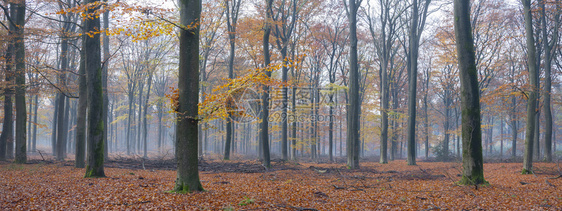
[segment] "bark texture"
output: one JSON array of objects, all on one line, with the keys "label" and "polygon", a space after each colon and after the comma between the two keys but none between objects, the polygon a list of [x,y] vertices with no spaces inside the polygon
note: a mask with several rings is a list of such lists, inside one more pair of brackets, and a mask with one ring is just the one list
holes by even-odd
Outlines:
[{"label": "bark texture", "polygon": [[525,174],[532,173],[533,151],[533,147],[535,126],[535,119],[537,110],[536,108],[537,104],[538,78],[538,72],[535,65],[536,63],[536,52],[534,36],[533,29],[532,17],[531,4],[530,0],[523,0],[523,9],[525,20],[525,28],[527,51],[527,60],[529,75],[529,82],[531,90],[528,95],[527,110],[527,122],[526,127],[525,148],[523,160],[523,166],[522,173]]},{"label": "bark texture", "polygon": [[454,0],[454,21],[456,44],[461,85],[462,130],[463,150],[463,173],[461,181],[459,183],[467,185],[475,185],[488,183],[484,180],[483,169],[483,164],[481,132],[481,121],[478,78],[475,60],[474,41],[473,41],[470,18],[470,0]]},{"label": "bark texture", "polygon": [[199,82],[199,26],[201,14],[201,0],[180,0],[179,4],[180,8],[180,23],[182,28],[180,30],[180,38],[179,79],[178,83],[179,95],[179,104],[177,109],[176,144],[175,150],[178,168],[177,175],[173,192],[184,193],[203,190],[199,177],[198,166],[198,116]]},{"label": "bark texture", "polygon": [[[85,177],[105,177],[104,168],[104,140],[103,136],[104,132],[103,115],[103,100],[102,77],[100,33],[94,33],[94,36],[85,36],[83,42],[84,42],[85,60],[85,70],[87,79],[88,111],[88,122],[87,141],[88,147],[86,172]],[[100,10],[98,6],[88,8],[84,30],[91,33],[100,29],[100,21],[99,17],[96,13],[96,10]],[[88,0],[87,4],[95,4],[100,0]]]}]

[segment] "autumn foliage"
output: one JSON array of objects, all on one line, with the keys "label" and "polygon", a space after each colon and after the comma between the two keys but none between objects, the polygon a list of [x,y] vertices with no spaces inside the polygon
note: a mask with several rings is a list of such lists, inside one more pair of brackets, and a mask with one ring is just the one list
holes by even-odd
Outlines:
[{"label": "autumn foliage", "polygon": [[[266,171],[257,161],[208,161],[202,163],[201,182],[207,191],[193,194],[175,194],[166,192],[172,189],[175,171],[150,168],[143,170],[141,166],[122,168],[106,168],[107,178],[95,179],[84,179],[82,170],[71,167],[69,163],[21,165],[4,163],[0,164],[0,210],[83,210],[98,209],[121,210],[127,209],[216,210],[367,210],[443,210],[556,210],[562,208],[562,199],[560,193],[562,182],[557,164],[537,163],[536,168],[536,175],[520,175],[520,163],[493,163],[484,165],[486,178],[491,184],[487,186],[460,186],[456,184],[462,168],[460,163],[437,163],[419,162],[417,166],[409,166],[403,161],[394,161],[387,165],[370,162],[362,163],[362,170],[347,170],[343,164],[289,163],[274,163],[272,169]],[[120,163],[113,163],[109,166],[122,167]]]}]

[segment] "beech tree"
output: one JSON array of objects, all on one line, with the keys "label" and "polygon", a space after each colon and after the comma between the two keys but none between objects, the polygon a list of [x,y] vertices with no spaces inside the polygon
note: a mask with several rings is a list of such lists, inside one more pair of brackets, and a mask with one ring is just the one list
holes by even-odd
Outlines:
[{"label": "beech tree", "polygon": [[85,177],[105,177],[104,168],[104,140],[103,136],[104,132],[103,115],[103,102],[101,54],[100,33],[95,33],[100,27],[99,11],[100,7],[97,3],[100,0],[88,0],[87,3],[89,6],[86,12],[84,23],[84,32],[93,34],[84,37],[84,51],[85,71],[87,80],[88,118],[88,122],[87,141],[88,147],[86,172]]},{"label": "beech tree", "polygon": [[16,17],[12,16],[15,25],[14,51],[15,55],[14,59],[15,63],[15,80],[16,84],[15,93],[16,120],[15,149],[15,163],[27,163],[26,144],[26,134],[27,112],[25,100],[26,98],[26,80],[25,76],[26,72],[25,53],[24,30],[25,23],[26,5],[25,0],[21,0],[11,4],[11,9],[16,9]]},{"label": "beech tree", "polygon": [[[228,36],[230,47],[230,51],[228,65],[228,75],[229,79],[234,79],[234,61],[235,57],[236,37],[236,30],[239,13],[240,9],[240,5],[242,0],[224,0],[225,7],[227,23]],[[229,116],[226,120],[226,138],[224,154],[224,160],[229,160],[230,158],[231,145],[233,141],[233,129],[232,114],[229,112]]]},{"label": "beech tree", "polygon": [[412,6],[412,21],[410,26],[409,41],[409,66],[410,68],[408,72],[409,81],[408,110],[407,147],[408,152],[407,161],[408,165],[416,165],[416,135],[415,131],[416,121],[416,104],[418,65],[419,41],[424,28],[429,6],[431,0],[425,0],[423,7],[421,7],[422,11],[421,16],[421,22],[420,19],[420,15],[419,11],[420,7],[417,0],[413,0]]},{"label": "beech tree", "polygon": [[359,163],[359,146],[360,136],[359,132],[360,126],[360,111],[361,107],[359,99],[359,66],[357,48],[357,12],[361,4],[362,0],[349,0],[349,3],[347,13],[349,21],[350,34],[349,67],[349,103],[347,115],[347,141],[346,145],[347,149],[347,164],[349,168],[354,169],[360,168]]},{"label": "beech tree", "polygon": [[201,0],[180,0],[179,4],[180,10],[180,48],[178,86],[178,105],[176,109],[177,114],[176,125],[176,146],[175,151],[177,162],[177,176],[173,192],[184,193],[203,190],[199,177],[198,166],[198,125],[199,119],[198,115],[199,89],[199,39],[201,11],[202,5]]},{"label": "beech tree", "polygon": [[[263,159],[263,165],[267,168],[271,167],[270,160],[269,137],[269,86],[265,85],[264,88],[261,101],[262,101],[261,119],[260,128],[260,136],[259,140],[262,147]],[[267,77],[271,77],[271,71],[269,71],[269,67],[271,62],[270,50],[269,49],[270,45],[269,40],[272,27],[272,10],[273,0],[265,0],[266,4],[266,11],[265,9],[266,16],[264,28],[263,40],[264,70]]]},{"label": "beech tree", "polygon": [[[2,133],[0,137],[0,160],[4,160],[13,158],[13,143],[14,139],[13,130],[13,105],[12,98],[14,90],[13,84],[14,76],[13,66],[14,44],[15,40],[14,36],[16,28],[14,21],[10,21],[8,26],[7,41],[7,46],[5,54],[5,86],[3,87],[4,95],[4,117],[3,124]],[[15,17],[17,11],[15,7],[11,3],[9,11],[9,17]]]},{"label": "beech tree", "polygon": [[475,61],[474,43],[472,35],[470,16],[470,0],[454,0],[454,23],[458,63],[461,85],[462,129],[463,151],[463,174],[460,183],[467,185],[475,185],[487,183],[484,179],[483,170],[483,162],[481,136],[481,129],[480,104],[478,80],[478,74]]},{"label": "beech tree", "polygon": [[523,167],[522,174],[528,174],[532,173],[533,152],[534,134],[536,125],[535,120],[537,104],[538,80],[538,71],[536,65],[536,50],[533,29],[531,2],[530,0],[522,0],[523,4],[523,9],[525,20],[526,48],[527,46],[527,62],[529,74],[529,78],[530,90],[528,95],[527,108],[527,120],[526,129],[525,148],[523,160]]}]

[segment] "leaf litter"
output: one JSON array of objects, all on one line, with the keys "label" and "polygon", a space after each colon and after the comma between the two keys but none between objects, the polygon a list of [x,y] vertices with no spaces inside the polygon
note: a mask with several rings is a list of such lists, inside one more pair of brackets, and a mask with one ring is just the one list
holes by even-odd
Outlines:
[{"label": "leaf litter", "polygon": [[75,168],[68,162],[34,162],[24,165],[0,163],[0,210],[46,210],[121,209],[226,210],[428,210],[562,210],[562,179],[556,163],[535,163],[536,175],[520,175],[521,163],[484,163],[485,179],[491,184],[486,186],[460,186],[456,184],[462,172],[462,163],[418,162],[418,166],[410,166],[400,160],[384,164],[369,162],[361,163],[361,170],[348,170],[344,164],[275,162],[271,169],[266,169],[257,161],[201,161],[200,179],[206,191],[188,194],[175,194],[166,192],[173,188],[176,175],[173,159],[159,164],[148,160],[140,168],[139,161],[130,160],[126,162],[109,162],[105,169],[107,178],[89,179],[83,178],[84,170]]}]

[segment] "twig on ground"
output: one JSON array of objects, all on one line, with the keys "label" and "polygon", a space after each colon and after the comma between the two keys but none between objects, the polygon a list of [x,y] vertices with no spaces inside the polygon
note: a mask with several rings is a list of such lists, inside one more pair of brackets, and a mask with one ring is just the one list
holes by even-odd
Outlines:
[{"label": "twig on ground", "polygon": [[46,161],[45,160],[41,152],[41,150],[37,150],[41,157],[42,157],[42,161]]}]

